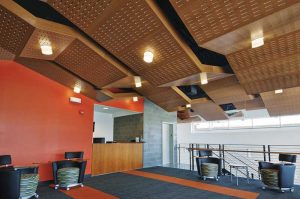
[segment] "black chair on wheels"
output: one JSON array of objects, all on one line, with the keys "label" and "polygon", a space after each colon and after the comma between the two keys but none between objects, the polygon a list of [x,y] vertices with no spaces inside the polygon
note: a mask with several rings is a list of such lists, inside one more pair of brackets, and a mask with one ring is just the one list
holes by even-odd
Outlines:
[{"label": "black chair on wheels", "polygon": [[66,152],[65,155],[66,160],[58,161],[56,161],[52,163],[53,171],[53,175],[55,187],[55,189],[62,188],[66,188],[64,189],[68,190],[72,187],[79,186],[83,187],[84,176],[86,167],[87,161],[82,159],[83,157],[83,152]]},{"label": "black chair on wheels", "polygon": [[[263,184],[263,189],[269,188],[272,189],[280,190],[282,192],[289,190],[292,192],[294,191],[294,179],[295,177],[296,165],[292,163],[296,163],[296,155],[280,154],[279,155],[279,160],[283,162],[281,163],[259,162],[259,170]],[[282,163],[284,162],[291,162],[289,163]]]},{"label": "black chair on wheels", "polygon": [[39,197],[37,193],[36,192],[38,184],[39,178],[38,171],[38,167],[28,167],[16,168],[12,166],[7,166],[12,164],[10,155],[2,155],[4,156],[0,156],[0,166],[2,166],[0,169],[0,199],[20,199],[24,198],[24,199],[33,197],[33,196],[37,198]]},{"label": "black chair on wheels", "polygon": [[208,178],[213,178],[217,180],[218,180],[219,176],[221,176],[222,164],[222,160],[219,158],[215,157],[211,157],[212,155],[212,150],[200,150],[198,153],[199,157],[196,158],[197,169],[199,176],[200,176],[205,180]]}]

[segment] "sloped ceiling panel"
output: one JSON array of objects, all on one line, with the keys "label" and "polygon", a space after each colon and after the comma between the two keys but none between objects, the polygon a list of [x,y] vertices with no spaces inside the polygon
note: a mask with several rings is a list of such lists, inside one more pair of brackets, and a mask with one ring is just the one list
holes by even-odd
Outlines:
[{"label": "sloped ceiling panel", "polygon": [[[39,29],[36,29],[31,36],[22,52],[20,56],[23,57],[48,60],[53,60],[76,38],[73,38],[69,36],[56,33],[48,31],[44,31]],[[43,55],[41,52],[40,44],[41,46],[43,44],[50,44],[52,48],[53,54],[51,55]]]},{"label": "sloped ceiling panel", "polygon": [[251,1],[247,0],[231,1],[195,0],[169,0],[183,21],[198,44],[200,45],[211,40],[241,27],[264,17],[280,10],[288,7],[300,1],[298,0],[267,0]]},{"label": "sloped ceiling panel", "polygon": [[29,24],[22,19],[12,13],[2,6],[0,4],[0,47],[12,54],[15,55],[19,55],[24,47],[29,38],[33,32],[34,31],[34,27]]},{"label": "sloped ceiling panel", "polygon": [[15,61],[51,79],[63,85],[72,89],[76,86],[80,86],[81,88],[81,92],[85,95],[94,99],[96,99],[96,90],[90,84],[86,83],[77,77],[64,70],[54,63],[49,61],[35,59],[27,58],[17,58]]},{"label": "sloped ceiling panel", "polygon": [[177,107],[186,105],[188,102],[185,100],[176,92],[171,88],[167,87],[155,87],[148,83],[146,83],[140,88],[136,88],[137,91],[150,100],[161,107],[167,111],[177,111]]},{"label": "sloped ceiling panel", "polygon": [[216,104],[213,101],[209,100],[208,101],[200,103],[192,104],[192,109],[194,110],[193,114],[194,116],[199,115],[208,121],[219,120],[223,120],[228,119],[228,117],[224,111]]},{"label": "sloped ceiling panel", "polygon": [[265,45],[258,48],[248,48],[228,55],[227,57],[239,81],[245,89],[248,94],[255,94],[268,91],[279,89],[300,86],[300,31],[296,31],[273,39],[265,43]]},{"label": "sloped ceiling panel", "polygon": [[94,84],[99,88],[116,81],[121,79],[125,77],[126,75],[104,59],[94,51],[87,46],[79,40],[74,40],[54,61],[80,76],[84,79]]},{"label": "sloped ceiling panel", "polygon": [[[68,1],[64,2],[57,0],[49,0],[48,3],[53,7],[83,30],[101,45],[117,57],[134,71],[143,77],[153,85],[157,86],[201,72],[198,66],[194,63],[164,26],[160,20],[151,9],[145,1],[141,0],[134,0],[122,1],[116,0],[96,2],[98,1],[84,1],[79,3],[78,1]],[[147,50],[152,51],[154,55],[154,61],[150,64],[143,62],[143,53]],[[69,10],[72,6],[72,11]]]},{"label": "sloped ceiling panel", "polygon": [[251,99],[247,94],[243,88],[239,83],[235,76],[232,76],[211,82],[205,85],[201,85],[201,87],[216,104],[224,104],[243,101],[249,100]]},{"label": "sloped ceiling panel", "polygon": [[234,105],[237,109],[241,109],[252,110],[261,109],[265,108],[265,106],[261,98],[262,97],[258,97],[254,99],[241,102],[237,102],[233,103]]},{"label": "sloped ceiling panel", "polygon": [[271,117],[272,116],[277,116],[286,115],[299,114],[300,112],[300,87],[296,87],[294,88],[284,89],[283,93],[279,94],[275,94],[275,92],[273,91],[261,93],[261,96],[264,103]]}]

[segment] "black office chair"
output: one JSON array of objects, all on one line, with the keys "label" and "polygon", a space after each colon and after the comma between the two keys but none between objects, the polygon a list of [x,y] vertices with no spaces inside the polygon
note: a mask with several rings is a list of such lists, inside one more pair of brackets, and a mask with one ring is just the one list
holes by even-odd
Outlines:
[{"label": "black office chair", "polygon": [[83,187],[84,176],[87,162],[86,160],[73,160],[71,159],[77,158],[82,159],[83,157],[83,152],[65,152],[65,158],[68,160],[57,161],[52,163],[53,173],[54,182],[55,186],[55,189],[61,188],[65,188],[68,190],[72,187],[76,186],[80,186]]},{"label": "black office chair", "polygon": [[12,164],[11,157],[10,155],[1,155],[0,158],[0,166],[7,166]]},{"label": "black office chair", "polygon": [[81,152],[65,152],[65,159],[72,159],[77,158],[82,159],[84,155],[84,152],[80,151]]},{"label": "black office chair", "polygon": [[222,166],[222,160],[219,158],[215,157],[211,157],[212,155],[212,150],[199,150],[198,153],[199,157],[197,158],[196,159],[197,169],[199,176],[206,180],[206,178],[213,178],[217,180],[218,180],[219,176],[221,176]]},{"label": "black office chair", "polygon": [[21,175],[20,171],[15,170],[14,167],[10,166],[8,167],[4,167],[0,168],[0,199],[19,199],[20,197],[20,185]]}]

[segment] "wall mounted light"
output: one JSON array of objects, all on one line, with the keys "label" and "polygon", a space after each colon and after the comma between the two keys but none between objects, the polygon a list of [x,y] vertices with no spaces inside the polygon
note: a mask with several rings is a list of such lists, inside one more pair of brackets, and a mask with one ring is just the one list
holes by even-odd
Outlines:
[{"label": "wall mounted light", "polygon": [[135,85],[137,88],[142,86],[141,77],[139,76],[134,76],[134,79]]},{"label": "wall mounted light", "polygon": [[153,57],[154,57],[153,53],[149,51],[145,51],[144,54],[144,60],[146,63],[150,63],[153,62]]},{"label": "wall mounted light", "polygon": [[104,110],[108,110],[110,108],[106,107],[103,107]]},{"label": "wall mounted light", "polygon": [[44,43],[40,45],[41,50],[42,54],[47,55],[52,55],[53,53],[52,47],[50,43]]},{"label": "wall mounted light", "polygon": [[134,96],[136,97],[133,97],[133,101],[136,102],[138,102],[138,97]]},{"label": "wall mounted light", "polygon": [[200,78],[202,86],[203,85],[208,83],[208,79],[207,74],[206,72],[202,72],[201,74],[200,72]]},{"label": "wall mounted light", "polygon": [[277,89],[279,90],[275,90],[275,94],[279,94],[283,93],[283,89]]},{"label": "wall mounted light", "polygon": [[191,108],[191,104],[186,104],[186,108]]},{"label": "wall mounted light", "polygon": [[79,86],[75,86],[73,90],[75,93],[80,93],[81,89],[81,87]]},{"label": "wall mounted light", "polygon": [[78,103],[81,104],[81,98],[74,97],[70,97],[69,101],[70,99],[70,102],[74,103]]}]

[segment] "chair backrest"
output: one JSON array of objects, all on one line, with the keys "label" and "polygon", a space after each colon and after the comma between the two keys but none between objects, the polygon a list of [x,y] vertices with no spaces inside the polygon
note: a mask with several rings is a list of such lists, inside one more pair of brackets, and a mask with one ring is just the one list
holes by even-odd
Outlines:
[{"label": "chair backrest", "polygon": [[199,152],[199,157],[203,157],[208,156],[206,157],[212,156],[212,150],[199,150],[198,154]]},{"label": "chair backrest", "polygon": [[20,183],[21,175],[19,171],[13,169],[15,168],[12,167],[4,167],[0,169],[0,199],[19,199],[20,195]]},{"label": "chair backrest", "polygon": [[279,154],[279,161],[289,162],[292,163],[296,163],[297,156],[296,155],[286,154]]},{"label": "chair backrest", "polygon": [[11,160],[11,155],[0,155],[0,166],[5,165],[10,165],[12,163]]},{"label": "chair backrest", "polygon": [[84,153],[85,152],[65,152],[65,159],[66,159],[81,158],[82,160]]}]

